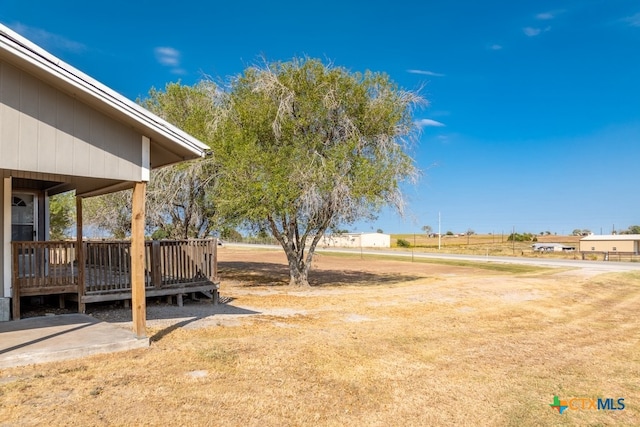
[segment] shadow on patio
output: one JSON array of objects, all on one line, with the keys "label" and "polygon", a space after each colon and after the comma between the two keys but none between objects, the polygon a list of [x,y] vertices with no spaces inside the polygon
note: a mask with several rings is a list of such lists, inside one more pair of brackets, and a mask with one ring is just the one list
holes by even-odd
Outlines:
[{"label": "shadow on patio", "polygon": [[215,326],[219,318],[234,316],[246,316],[260,313],[226,304],[205,303],[186,304],[182,307],[171,305],[157,305],[151,304],[147,306],[147,318],[149,329],[157,331],[149,338],[137,339],[131,329],[131,310],[126,308],[115,308],[96,310],[91,315],[81,314],[65,314],[34,317],[8,322],[0,322],[0,369],[25,365],[80,358],[91,355],[145,348],[176,330],[201,320],[207,326]]}]

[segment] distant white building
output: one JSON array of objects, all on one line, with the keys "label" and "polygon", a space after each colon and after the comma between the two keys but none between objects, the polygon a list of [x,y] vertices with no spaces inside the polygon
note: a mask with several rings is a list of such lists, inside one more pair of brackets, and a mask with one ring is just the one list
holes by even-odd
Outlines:
[{"label": "distant white building", "polygon": [[379,233],[341,233],[339,234],[334,234],[324,235],[321,239],[318,245],[321,247],[325,247],[366,248],[391,248],[391,237],[389,234]]},{"label": "distant white building", "polygon": [[575,251],[575,246],[569,246],[558,243],[537,243],[532,245],[532,250],[540,252],[550,252]]}]

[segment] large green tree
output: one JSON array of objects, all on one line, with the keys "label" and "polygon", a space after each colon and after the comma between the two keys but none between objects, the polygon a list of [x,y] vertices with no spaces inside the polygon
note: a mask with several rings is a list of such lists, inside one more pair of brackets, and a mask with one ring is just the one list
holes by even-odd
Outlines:
[{"label": "large green tree", "polygon": [[305,58],[247,68],[243,74],[232,79],[226,91],[219,92],[222,111],[214,142],[214,155],[221,171],[216,199],[219,208],[226,217],[240,218],[256,230],[267,230],[275,237],[287,254],[291,285],[308,285],[308,275],[316,246],[327,229],[374,216],[382,207],[390,205],[403,212],[402,182],[415,178],[417,171],[408,150],[416,130],[412,115],[413,108],[424,101],[418,94],[400,89],[387,75],[373,72],[353,73],[343,68],[326,65],[319,60]]},{"label": "large green tree", "polygon": [[[199,159],[153,170],[148,188],[146,205],[147,231],[155,237],[166,238],[200,238],[208,236],[216,227],[216,214],[214,198],[209,196],[215,186],[217,173],[215,162]],[[195,137],[206,143],[210,140],[210,135],[217,116],[214,103],[216,88],[214,84],[204,81],[194,86],[186,86],[179,83],[168,83],[163,90],[152,88],[147,99],[137,101],[147,109]],[[124,191],[87,200],[87,222],[106,230],[116,238],[125,238],[130,232],[130,204],[131,192]]]},{"label": "large green tree", "polygon": [[[183,238],[200,238],[208,236],[216,227],[216,212],[214,198],[209,197],[216,183],[217,169],[214,162],[198,159],[153,171],[147,195],[148,214],[148,225],[156,230],[162,237]],[[147,99],[140,102],[142,106],[205,143],[209,143],[212,128],[217,118],[216,106],[213,102],[217,88],[212,82],[204,81],[194,86],[187,86],[176,83],[167,84],[163,92],[152,88]]]}]

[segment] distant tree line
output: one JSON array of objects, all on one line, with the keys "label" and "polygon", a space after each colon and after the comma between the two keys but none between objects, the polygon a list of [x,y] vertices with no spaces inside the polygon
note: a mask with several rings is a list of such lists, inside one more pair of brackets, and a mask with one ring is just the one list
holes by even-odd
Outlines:
[{"label": "distant tree line", "polygon": [[640,225],[634,225],[632,226],[631,226],[626,230],[620,232],[620,234],[640,234]]},{"label": "distant tree line", "polygon": [[[624,230],[612,230],[612,234],[625,234],[623,235],[632,234],[640,234],[640,225],[633,225]],[[578,236],[586,236],[592,234],[592,231],[588,229],[574,229],[571,235]]]}]

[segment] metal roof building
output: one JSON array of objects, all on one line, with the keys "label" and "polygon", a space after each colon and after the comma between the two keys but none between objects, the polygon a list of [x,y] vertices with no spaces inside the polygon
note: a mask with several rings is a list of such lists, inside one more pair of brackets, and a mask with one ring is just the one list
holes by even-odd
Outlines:
[{"label": "metal roof building", "polygon": [[640,249],[640,234],[621,234],[619,235],[591,235],[582,238],[579,243],[581,252],[611,252],[638,253]]}]

